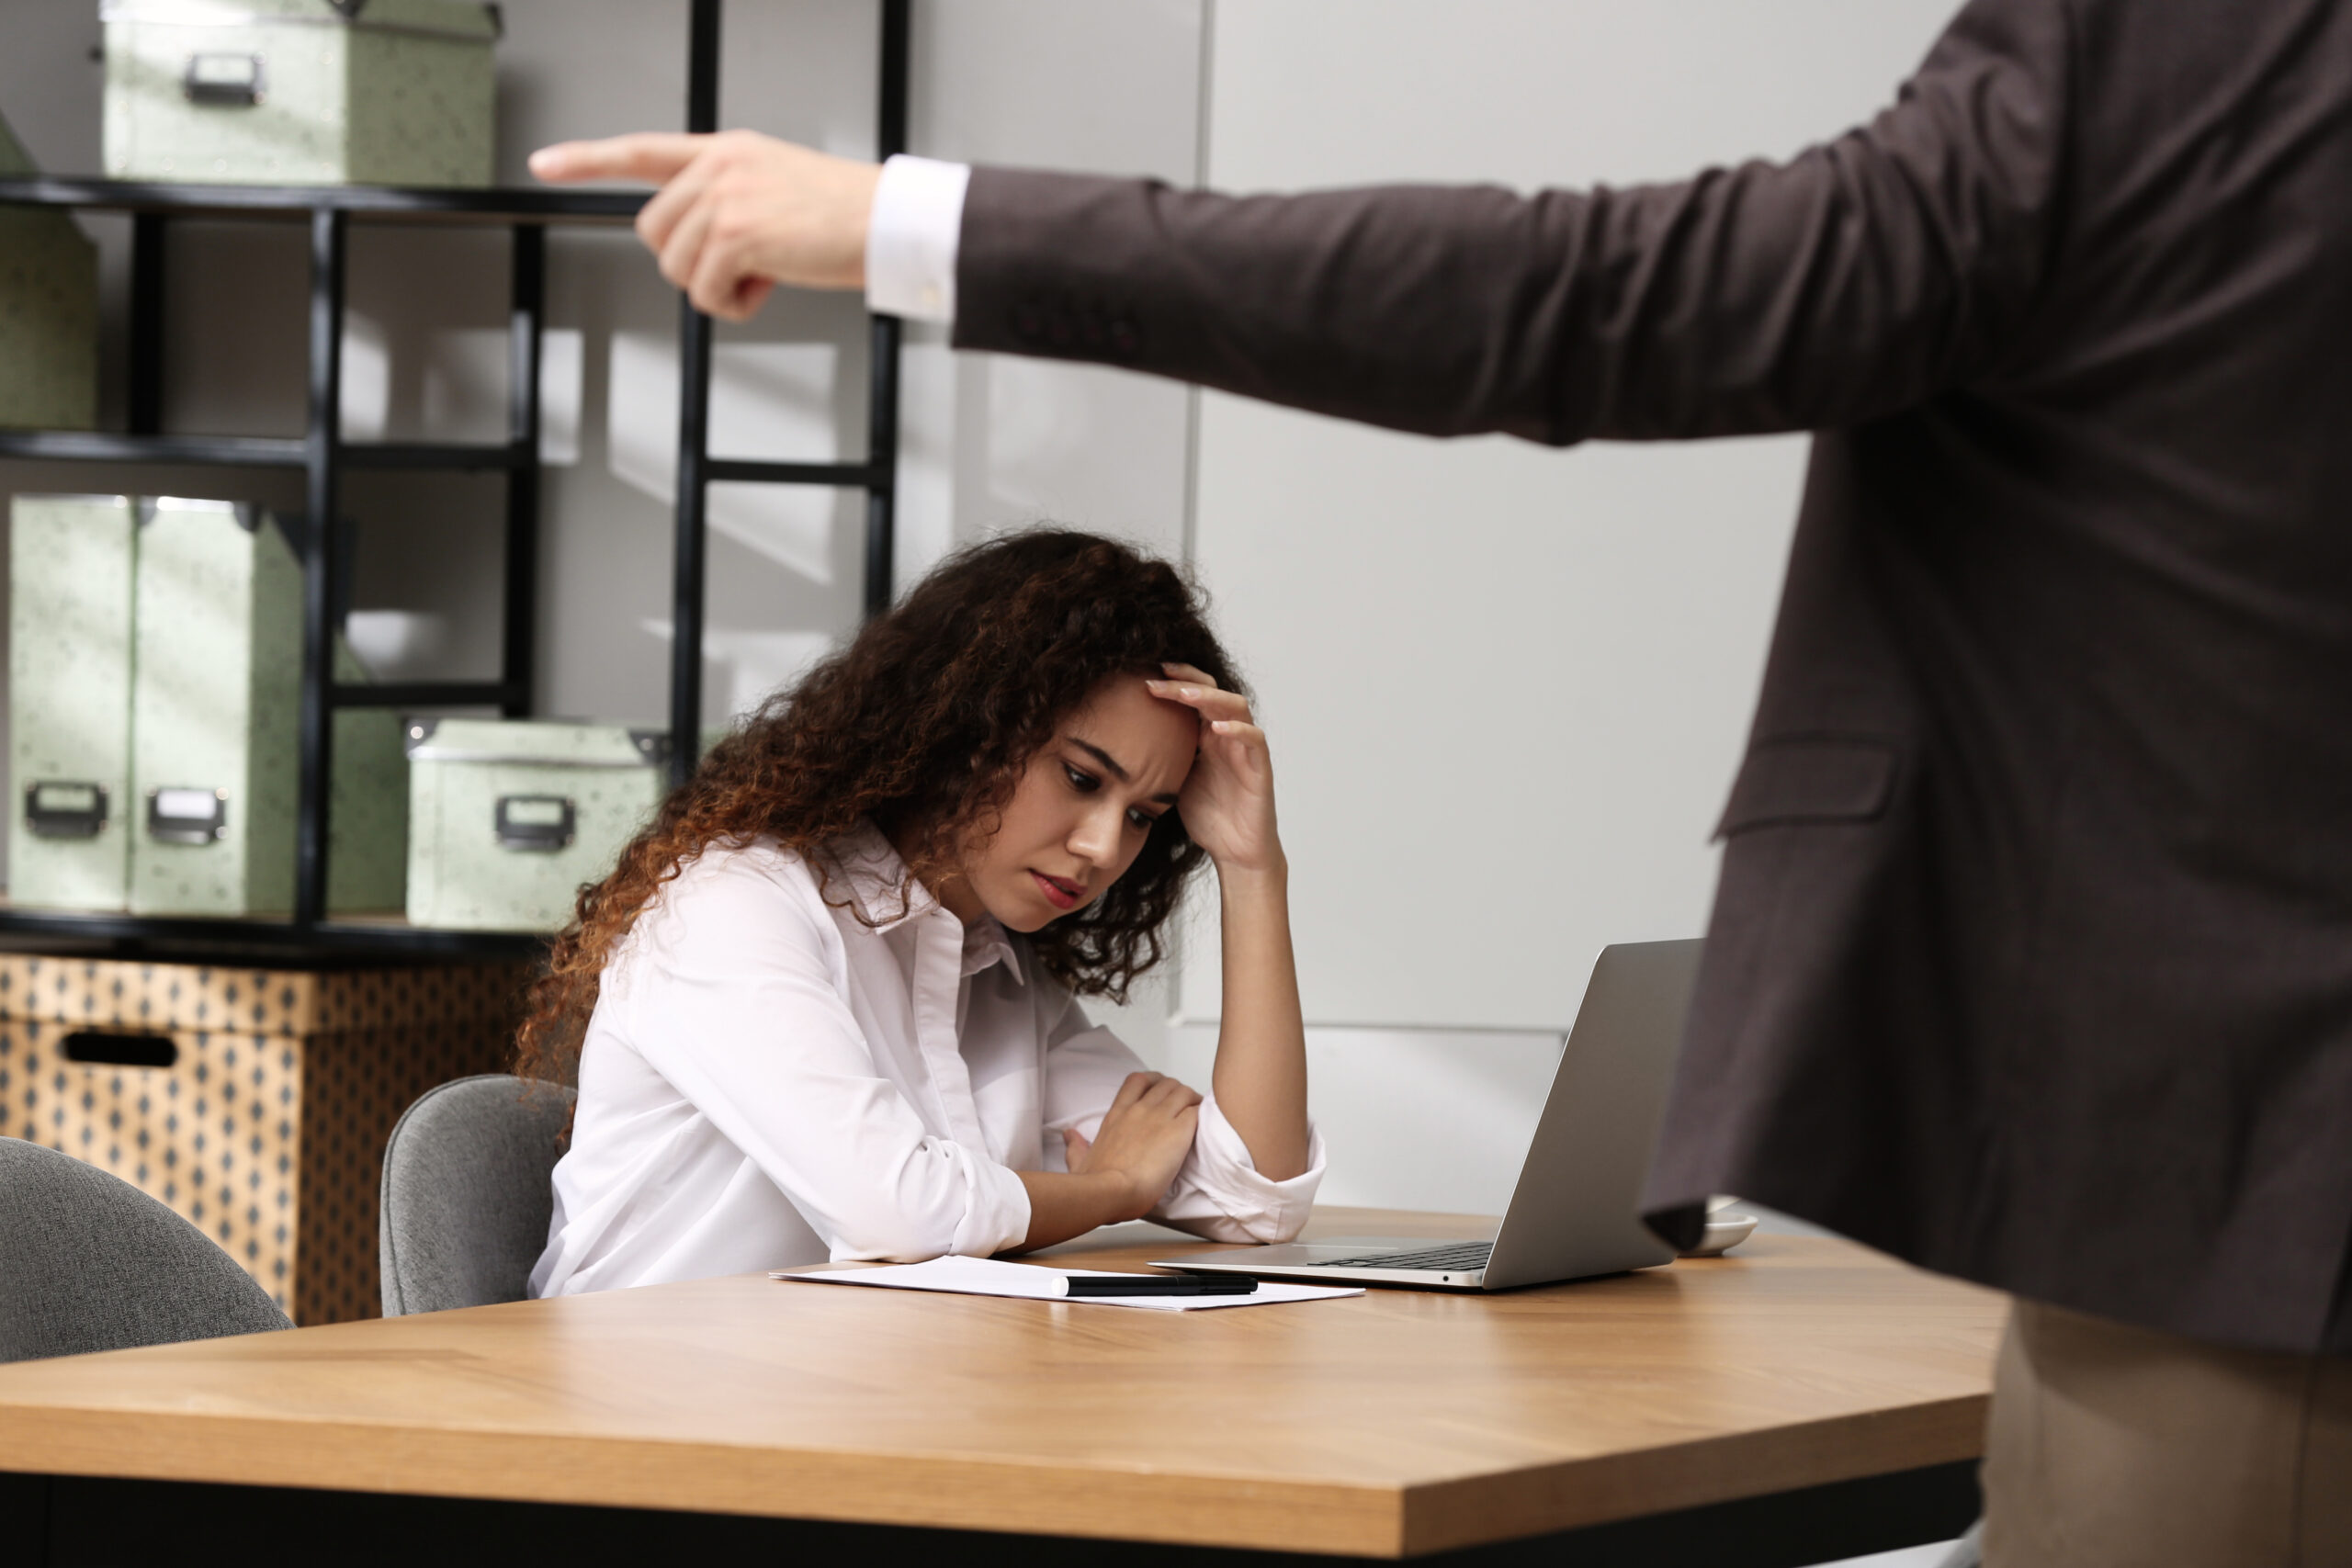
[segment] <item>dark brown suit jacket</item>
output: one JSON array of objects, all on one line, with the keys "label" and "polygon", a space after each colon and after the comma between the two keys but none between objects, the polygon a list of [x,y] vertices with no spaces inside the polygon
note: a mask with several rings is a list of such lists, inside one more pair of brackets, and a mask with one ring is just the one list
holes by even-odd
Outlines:
[{"label": "dark brown suit jacket", "polygon": [[1877,121],[1783,164],[1714,171],[1677,186],[1520,196],[1487,188],[1389,188],[1240,200],[1151,184],[980,169],[969,188],[959,263],[959,346],[1106,361],[1410,431],[1513,433],[1544,443],[1819,432],[1749,756],[1720,826],[1729,843],[1679,1082],[1650,1190],[1661,1213],[1718,1190],[1792,1211],[1926,1265],[2062,1304],[2229,1343],[2352,1350],[2343,1278],[2352,1226],[2352,6],[2325,0],[1974,0]]}]

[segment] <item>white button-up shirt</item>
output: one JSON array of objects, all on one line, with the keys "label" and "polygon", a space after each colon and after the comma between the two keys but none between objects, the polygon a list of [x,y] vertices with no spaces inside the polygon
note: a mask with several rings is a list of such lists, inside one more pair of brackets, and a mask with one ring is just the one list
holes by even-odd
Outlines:
[{"label": "white button-up shirt", "polygon": [[[1142,1064],[991,919],[967,929],[916,882],[901,898],[902,862],[870,827],[833,848],[825,891],[807,858],[769,842],[706,851],[666,885],[608,962],[584,1042],[572,1142],[553,1173],[554,1208],[548,1246],[531,1277],[533,1295],[571,1293],[834,1260],[990,1254],[1020,1244],[1032,1216],[1017,1170],[1065,1171],[1064,1129],[1093,1138],[1122,1080]],[[1151,1218],[1218,1240],[1287,1241],[1302,1228],[1324,1167],[1322,1141],[1311,1139],[1309,1170],[1283,1182],[1265,1179],[1211,1098],[1202,1107],[1193,1149]]]}]

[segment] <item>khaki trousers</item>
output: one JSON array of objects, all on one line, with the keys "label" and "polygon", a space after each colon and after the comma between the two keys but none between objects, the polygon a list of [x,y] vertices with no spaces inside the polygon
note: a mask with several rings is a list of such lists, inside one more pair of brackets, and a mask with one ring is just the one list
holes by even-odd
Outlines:
[{"label": "khaki trousers", "polygon": [[1984,1464],[1985,1568],[2352,1568],[2352,1359],[2236,1350],[2018,1300],[1999,1356]]}]

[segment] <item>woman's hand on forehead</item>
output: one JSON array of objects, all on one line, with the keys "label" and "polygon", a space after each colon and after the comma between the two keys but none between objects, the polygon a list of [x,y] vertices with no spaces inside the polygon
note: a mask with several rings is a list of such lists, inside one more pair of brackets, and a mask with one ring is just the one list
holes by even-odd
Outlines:
[{"label": "woman's hand on forehead", "polygon": [[1223,690],[1213,677],[1188,663],[1163,664],[1167,678],[1146,682],[1153,696],[1192,708],[1201,719],[1198,758],[1182,791],[1178,809],[1189,835],[1212,857],[1222,874],[1280,871],[1285,866],[1276,828],[1270,749],[1264,730],[1255,721],[1246,696]]}]

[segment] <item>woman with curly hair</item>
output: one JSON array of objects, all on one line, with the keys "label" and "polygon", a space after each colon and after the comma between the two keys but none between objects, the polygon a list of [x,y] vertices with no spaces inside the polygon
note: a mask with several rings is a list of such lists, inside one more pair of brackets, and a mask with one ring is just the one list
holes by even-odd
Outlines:
[{"label": "woman with curly hair", "polygon": [[[1306,1113],[1306,1060],[1267,742],[1193,592],[1172,566],[1084,533],[1038,529],[966,549],[718,747],[578,905],[576,921],[558,938],[520,1042],[525,1074],[579,1083],[577,1112],[532,1293],[548,1296],[852,1258],[907,1260],[1041,1247],[1105,1224],[1145,1216],[1229,1242],[1289,1240],[1306,1218],[1324,1162]],[[1163,931],[1187,880],[1207,860],[1218,871],[1225,990],[1217,1055],[1207,1094],[1150,1072],[1076,999],[1117,998],[1166,953]]]}]

